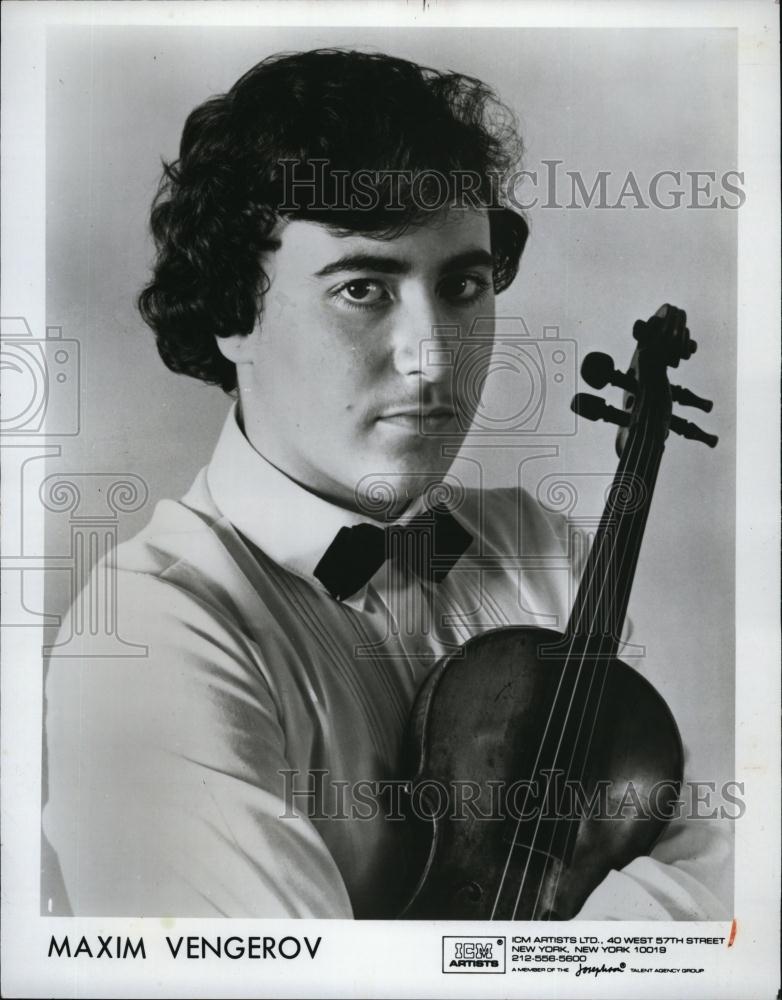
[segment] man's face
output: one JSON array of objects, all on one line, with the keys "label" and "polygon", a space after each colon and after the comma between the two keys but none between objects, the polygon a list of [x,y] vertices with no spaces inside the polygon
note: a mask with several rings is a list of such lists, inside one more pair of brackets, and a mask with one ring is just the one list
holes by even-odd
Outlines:
[{"label": "man's face", "polygon": [[456,356],[459,336],[463,344],[476,318],[487,318],[490,335],[494,304],[488,215],[483,211],[455,209],[390,241],[360,235],[338,236],[320,224],[294,220],[279,227],[280,246],[265,262],[271,285],[264,298],[261,325],[249,337],[218,341],[226,354],[236,361],[245,433],[254,447],[275,466],[307,488],[353,510],[368,487],[366,477],[387,478],[402,501],[414,497],[430,481],[446,473],[475,409],[490,353],[490,340],[469,354],[469,378],[456,378],[445,353],[422,349],[436,326],[452,328],[442,346]]}]

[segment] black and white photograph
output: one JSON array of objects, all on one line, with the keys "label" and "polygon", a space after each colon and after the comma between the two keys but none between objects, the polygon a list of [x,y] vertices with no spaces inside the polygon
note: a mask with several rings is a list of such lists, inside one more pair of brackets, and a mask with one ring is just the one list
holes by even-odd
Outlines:
[{"label": "black and white photograph", "polygon": [[778,27],[772,3],[477,4],[426,0],[402,4],[4,4],[2,377],[3,547],[3,995],[14,996],[773,996],[779,987],[779,459],[779,208]]}]

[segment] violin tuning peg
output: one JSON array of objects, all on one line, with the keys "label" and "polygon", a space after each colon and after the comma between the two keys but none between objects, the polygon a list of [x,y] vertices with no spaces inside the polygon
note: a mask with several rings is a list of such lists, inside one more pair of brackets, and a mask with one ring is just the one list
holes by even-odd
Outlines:
[{"label": "violin tuning peg", "polygon": [[693,423],[676,416],[671,418],[670,428],[673,432],[691,440],[699,441],[712,448],[716,446],[719,439],[717,435],[709,434]]},{"label": "violin tuning peg", "polygon": [[713,401],[699,397],[690,391],[680,386],[671,385],[671,394],[673,401],[681,405],[693,407],[708,413],[713,409]]},{"label": "violin tuning peg", "polygon": [[571,402],[571,410],[578,415],[593,421],[603,421],[621,426],[628,426],[631,419],[630,414],[610,406],[600,397],[585,393],[577,393]]},{"label": "violin tuning peg", "polygon": [[581,369],[581,374],[583,378],[592,388],[601,389],[610,384],[621,388],[629,392],[637,392],[637,383],[632,375],[619,372],[615,369],[613,359],[610,355],[600,352],[592,352],[584,358]]},{"label": "violin tuning peg", "polygon": [[601,389],[610,383],[615,371],[613,358],[609,355],[601,352],[591,352],[584,358],[581,368],[581,376],[587,384],[596,389]]},{"label": "violin tuning peg", "polygon": [[571,410],[577,415],[593,421],[597,421],[602,419],[603,410],[607,408],[607,405],[603,399],[594,395],[585,393],[577,393],[573,398],[571,402]]}]

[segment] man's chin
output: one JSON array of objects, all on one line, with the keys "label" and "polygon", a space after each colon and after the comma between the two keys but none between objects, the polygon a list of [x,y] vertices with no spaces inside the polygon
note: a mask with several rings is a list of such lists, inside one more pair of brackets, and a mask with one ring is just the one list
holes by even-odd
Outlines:
[{"label": "man's chin", "polygon": [[388,461],[384,466],[379,458],[375,466],[376,471],[367,472],[358,480],[355,495],[357,508],[368,516],[381,520],[391,520],[401,515],[406,507],[414,500],[440,483],[447,474],[453,462],[453,458],[436,455],[426,462],[409,462],[403,463]]}]

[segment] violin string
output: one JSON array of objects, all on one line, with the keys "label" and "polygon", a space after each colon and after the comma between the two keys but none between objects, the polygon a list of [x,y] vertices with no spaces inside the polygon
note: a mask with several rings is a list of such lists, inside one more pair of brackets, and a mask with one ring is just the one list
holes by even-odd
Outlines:
[{"label": "violin string", "polygon": [[[578,610],[579,614],[570,639],[570,648],[565,658],[565,667],[561,672],[533,770],[533,776],[537,771],[545,742],[557,705],[565,675],[571,665],[570,661],[583,617],[587,609],[584,603]],[[521,824],[521,814],[516,827],[493,907],[491,916],[493,920],[506,881],[514,849],[518,846],[516,840]],[[565,713],[565,722],[555,754],[555,761],[560,749],[565,730],[572,710],[576,691],[584,664],[586,651],[584,650],[577,668],[570,700]],[[588,560],[591,573],[586,592],[593,586],[596,574],[601,563],[602,550],[609,538],[609,533],[604,531],[600,540],[600,546],[594,558],[589,554]],[[527,876],[532,855],[540,826],[539,814],[531,845],[528,850],[527,861],[522,874],[513,912],[514,919]],[[599,600],[594,607],[593,627],[599,605]],[[635,448],[636,435],[632,435],[632,447]],[[620,527],[624,514],[620,512],[619,517]],[[529,795],[529,787],[525,799],[525,806]],[[632,473],[637,474],[637,467]]]},{"label": "violin string", "polygon": [[[610,617],[597,636],[597,650],[594,654],[595,668],[590,673],[589,686],[582,705],[579,733],[587,716],[591,711],[591,722],[588,739],[582,755],[578,777],[579,787],[583,788],[593,740],[603,700],[610,667],[608,660],[611,645],[621,643],[619,621],[625,617],[616,613],[622,606],[626,611],[631,583],[629,576],[623,576],[625,561],[629,558],[631,566],[637,562],[652,490],[638,512],[632,511],[630,519],[629,538],[619,551],[619,562],[616,568],[618,583],[611,583],[607,575],[603,575],[601,591],[596,600],[599,607],[604,591],[608,586]],[[642,482],[652,484],[656,478],[655,461],[658,469],[661,452],[650,454],[644,468]],[[576,741],[573,747],[565,781],[573,781],[573,765],[578,746]],[[574,823],[569,823],[566,832],[564,849],[566,857],[570,840],[577,828]],[[599,673],[601,677],[596,702],[592,706],[592,689]],[[562,870],[560,868],[552,894],[554,910]],[[646,441],[640,440],[640,455],[646,455]],[[603,651],[605,642],[609,644],[608,652]],[[555,823],[552,839],[558,833]],[[620,524],[622,519],[627,514],[620,514]],[[620,544],[618,531],[616,545]],[[596,668],[602,662],[602,669]],[[633,474],[637,476],[637,467]]]},{"label": "violin string", "polygon": [[[553,769],[556,769],[557,761],[570,720],[571,707],[574,703],[581,706],[580,716],[575,738],[572,744],[570,758],[565,775],[565,795],[567,788],[567,782],[571,780],[573,764],[578,747],[578,740],[590,707],[592,691],[598,672],[596,669],[588,672],[588,688],[582,699],[571,698],[554,757]],[[590,642],[594,643],[595,631],[595,624],[598,620],[598,616],[604,591],[609,584],[609,578],[607,570],[602,573],[601,589],[592,607],[593,615],[579,661],[573,686],[575,694],[580,684]],[[592,721],[588,743],[582,762],[581,776],[582,780],[586,762],[602,700],[608,673],[607,663],[603,668],[597,703],[592,714]],[[620,510],[617,519],[618,523],[609,558],[608,569],[612,566],[621,533],[622,520],[630,514],[636,513]],[[615,604],[615,595],[608,591],[611,598],[610,610],[611,614],[608,620],[611,632],[609,640],[615,639],[616,622],[614,616]],[[602,628],[597,633],[598,648],[596,653],[589,655],[597,664],[600,660],[606,635]],[[555,817],[549,839],[549,854],[559,831],[559,822]],[[640,441],[633,440],[632,447],[638,449],[637,454],[642,458],[646,453],[645,439],[641,436]],[[555,900],[562,872],[561,866],[554,887],[552,906],[548,908],[550,915]],[[541,878],[532,915],[533,920],[539,901],[543,883]],[[627,548],[623,547],[620,553],[619,575],[624,564]],[[532,841],[533,848],[538,835],[542,816],[540,813]],[[590,584],[602,566],[596,557]],[[585,608],[580,608],[575,634],[578,635],[578,628],[583,617]],[[524,875],[513,913],[514,919],[523,888]],[[644,472],[644,482],[649,473],[650,460],[647,460]],[[569,840],[573,825],[569,825],[566,841],[566,847]],[[560,811],[561,800],[555,804],[555,814]],[[631,475],[638,476],[638,464]],[[601,555],[600,549],[597,557]],[[635,520],[634,515],[630,520]],[[634,537],[638,537],[637,531]],[[623,599],[626,595],[627,586]]]},{"label": "violin string", "polygon": [[[629,556],[631,565],[637,561],[642,543],[649,511],[651,497],[656,481],[664,446],[652,454],[649,465],[645,471],[644,480],[649,486],[649,500],[641,509],[637,517],[630,543],[621,550],[618,571],[620,577],[626,560]],[[583,786],[593,739],[603,700],[610,664],[605,662],[602,672],[602,680],[598,694],[586,749],[582,758],[578,782]],[[623,607],[625,612],[612,621],[615,627],[619,617],[624,619],[629,601],[632,580],[627,576],[621,595],[621,603],[614,602],[614,611]],[[597,657],[599,661],[605,658],[602,653],[604,639],[615,640],[621,644],[621,637],[613,632],[608,636],[602,634],[599,641]],[[571,823],[567,829],[565,843],[565,852],[575,828]],[[553,896],[556,900],[561,873],[561,868],[554,887]],[[584,706],[583,715],[587,712],[589,692]]]},{"label": "violin string", "polygon": [[[626,559],[637,561],[649,509],[649,503],[658,472],[663,448],[650,453],[643,475],[643,482],[650,486],[646,502],[633,514],[630,541],[620,550],[620,560],[617,570],[620,580]],[[596,664],[606,658],[603,652],[603,646],[606,641],[622,641],[616,633],[617,618],[613,616],[618,608],[627,607],[632,581],[626,577],[622,590],[610,595],[612,599],[612,629],[608,635],[603,631],[598,634],[598,647],[594,657]],[[595,730],[603,699],[610,664],[604,663],[602,670],[602,677],[596,703],[593,712],[588,742],[581,760],[579,782],[583,783]],[[579,733],[590,707],[592,689],[598,670],[592,670],[590,677],[589,686],[583,702],[578,732]],[[572,780],[572,766],[578,746],[576,737],[567,771],[565,789],[567,790],[567,782]],[[575,827],[574,823],[568,823],[564,847],[565,854]],[[560,867],[554,886],[552,897],[556,900],[562,872]],[[556,820],[550,838],[549,851],[558,833]],[[597,602],[599,606],[603,591],[608,585],[608,578],[604,576],[601,590]],[[645,454],[645,442],[641,441],[641,454]],[[621,596],[621,603],[617,601],[617,595]]]},{"label": "violin string", "polygon": [[[551,824],[546,853],[555,856],[554,847],[559,830],[558,823],[556,818],[561,810],[562,801],[566,793],[567,783],[570,779],[582,729],[584,725],[596,675],[596,671],[591,671],[588,676],[588,687],[583,700],[579,698],[582,708],[577,730],[571,744],[570,758],[565,771],[561,772],[565,778],[565,787],[560,798],[555,802],[554,811],[555,821]],[[541,878],[530,918],[535,919],[543,885]],[[561,864],[554,885],[553,897],[555,901],[563,869]],[[584,756],[587,756],[594,729],[595,714]],[[563,736],[570,720],[566,719],[563,725]],[[565,843],[566,848],[571,838],[568,831]],[[581,677],[577,677],[575,688],[577,689]],[[602,679],[605,686],[606,670]],[[556,769],[556,758],[554,764]]]},{"label": "violin string", "polygon": [[[602,673],[602,678],[592,719],[588,740],[581,759],[581,768],[578,778],[579,784],[583,785],[590,752],[607,682],[609,666],[605,664]],[[627,554],[632,551],[631,562],[637,559],[642,541],[646,517],[649,507],[647,503],[642,514],[643,524],[635,528],[630,545],[623,548],[620,554],[620,562],[617,576],[621,576]],[[571,754],[565,781],[565,790],[572,777],[572,768],[578,746],[578,736],[588,711],[593,686],[597,671],[591,673],[589,685],[583,705],[581,718]],[[644,473],[644,481],[654,484],[659,466],[659,459],[662,454],[662,448],[657,455],[652,454],[650,462]],[[566,855],[570,841],[575,829],[575,824],[569,821],[562,852]],[[625,583],[620,607],[627,604],[632,583],[628,577]],[[551,898],[556,901],[563,868],[559,868]],[[552,853],[552,848],[558,831],[555,823],[549,842],[549,853]],[[599,640],[597,660],[602,659],[603,640],[607,637],[602,633]],[[621,642],[621,637],[612,632],[607,638]],[[617,620],[612,618],[611,622],[612,630],[616,628]],[[616,612],[617,604],[615,600],[612,611]],[[651,464],[657,459],[657,470]]]},{"label": "violin string", "polygon": [[[579,609],[579,618],[573,628],[573,634],[571,638],[570,650],[565,658],[565,667],[560,673],[560,677],[546,724],[535,764],[533,767],[533,777],[536,772],[547,733],[552,721],[553,714],[562,685],[565,673],[569,665],[569,659],[572,654],[573,648],[583,614],[585,609],[583,605]],[[650,481],[651,485],[648,495],[645,499],[646,502],[640,508],[643,516],[641,526],[641,530],[636,532],[637,544],[633,546],[635,550],[634,557],[637,559],[640,549],[645,524],[648,517],[649,506],[653,489],[659,469],[660,462],[664,448],[664,440],[660,447],[648,457],[648,461],[653,461],[657,464],[653,468],[653,476]],[[491,917],[493,919],[504,886],[504,882],[507,875],[511,857],[516,846],[516,839],[521,823],[521,815],[517,822],[511,846],[501,878]],[[512,917],[514,920],[523,889],[532,856],[532,853],[540,825],[540,814],[539,816],[532,842],[532,845],[528,848],[527,861],[522,876],[515,903]],[[595,577],[599,563],[600,550],[593,561],[592,557],[592,553],[589,554],[588,560],[591,564],[592,571],[589,583],[586,589],[588,594]],[[577,669],[576,680],[573,686],[574,692],[579,682],[584,663],[586,656],[586,647],[592,632],[587,635],[586,645],[582,650],[581,658]],[[555,761],[560,749],[562,740],[574,698],[572,696],[566,712],[566,719],[560,739],[559,743],[555,752]],[[598,707],[595,713],[593,721],[593,730],[595,724],[603,694],[608,667],[604,667],[604,678],[601,687],[598,702]],[[603,591],[607,583],[606,575],[604,575],[601,591],[595,604],[595,614],[592,621],[592,627],[597,616],[597,609],[599,609]],[[622,603],[626,612],[629,601],[629,580],[622,598]],[[628,443],[628,447],[636,448],[636,440],[638,435],[633,434]],[[646,482],[651,468],[647,465],[642,483]],[[620,568],[624,563],[624,559],[626,555],[626,548],[623,548],[621,555],[622,562],[620,564]],[[603,635],[601,632],[598,649],[602,649]],[[601,550],[608,533],[604,533],[601,540]],[[619,520],[619,528],[625,514],[620,511]],[[541,885],[539,885],[538,895],[536,899],[535,909],[537,906],[537,901],[539,898]],[[637,464],[632,474],[637,475]],[[643,456],[645,448],[641,448],[640,455]],[[611,552],[613,556],[617,542]],[[617,530],[617,539],[621,531]],[[586,706],[582,710],[582,715],[586,710]],[[643,438],[640,444],[645,445]],[[529,791],[524,803],[529,796]],[[612,607],[612,613],[616,608]],[[557,879],[557,887],[559,880],[559,876]],[[579,595],[581,592],[581,588],[579,588]],[[582,766],[582,777],[583,775],[583,765]],[[592,671],[593,676],[596,671]]]},{"label": "violin string", "polygon": [[[565,658],[565,665],[560,674],[532,771],[531,784],[537,772],[545,743],[556,709],[575,643],[582,617],[586,609],[585,602],[578,610],[580,615],[574,625],[570,639],[570,648]],[[503,870],[491,915],[493,920],[507,878],[512,856],[517,844],[516,839],[521,826],[522,816],[530,794],[528,787]],[[600,538],[600,546],[594,557],[590,551],[587,560],[587,568],[591,573],[585,592],[592,587],[599,562],[600,551],[606,542],[609,533],[603,532]],[[518,904],[526,879],[534,848],[534,836],[533,844],[529,849],[513,911],[514,920]],[[572,704],[576,689],[574,684],[571,694],[571,701],[567,708],[566,719]]]},{"label": "violin string", "polygon": [[[561,811],[562,799],[567,794],[568,782],[572,781],[573,764],[578,750],[579,738],[591,706],[593,689],[599,670],[593,669],[587,674],[588,682],[587,689],[582,698],[574,699],[581,708],[576,733],[571,745],[570,759],[564,772],[565,781],[561,799],[555,803],[555,817],[551,827],[548,853],[553,853],[552,849],[560,829],[558,815]],[[579,686],[590,640],[594,641],[596,623],[604,590],[610,584],[607,569],[602,575],[602,586],[593,607],[594,615],[578,667],[574,688]],[[589,729],[589,736],[582,760],[580,778],[582,782],[608,675],[608,664],[603,666],[596,706],[592,711],[592,723]],[[607,623],[603,623],[603,628],[597,630],[598,650],[589,657],[595,659],[595,667],[600,662],[605,636],[605,625],[609,626],[611,634],[608,638],[612,640],[616,638],[615,602],[613,592],[608,590],[613,602],[608,606],[611,613]],[[554,886],[549,914],[554,910],[563,867],[560,866]],[[570,721],[567,717],[563,725],[561,738],[555,754],[555,768],[566,730]],[[613,565],[613,559],[621,532],[617,530],[610,555],[609,568]],[[574,825],[569,821],[564,846],[568,846]],[[621,564],[618,568],[620,577],[627,549],[623,547],[620,553]],[[532,917],[537,909],[543,882],[541,878]],[[645,453],[645,441],[640,441],[640,455]],[[619,512],[619,528],[626,513]],[[637,475],[637,467],[633,474]],[[644,470],[648,476],[648,468]]]},{"label": "violin string", "polygon": [[[554,822],[552,823],[547,852],[556,857],[554,847],[559,830],[558,826],[562,805],[567,795],[568,784],[571,780],[572,770],[587,712],[596,676],[596,671],[591,671],[589,681],[577,730],[573,741],[567,769],[564,773],[564,788],[560,797],[555,804]],[[592,717],[592,723],[581,761],[586,762],[589,754],[608,672],[604,669],[596,707]],[[550,914],[558,893],[559,885],[564,866],[560,865],[552,894],[552,907],[548,910]],[[572,817],[567,820],[568,824],[563,851],[566,854],[573,829]],[[542,888],[541,880],[531,918],[534,920]],[[583,782],[585,762],[578,779]]]},{"label": "violin string", "polygon": [[[525,797],[519,815],[501,876],[489,919],[494,919],[508,874],[514,851],[518,845],[516,840],[530,793],[530,786],[538,769],[546,739],[551,725],[566,673],[569,656],[571,655],[577,632],[574,631],[570,641],[570,649],[565,659],[566,668],[561,671],[554,694],[535,761],[532,768],[532,776],[527,785]],[[591,570],[590,586],[594,577],[596,563],[589,552],[587,560],[587,568]],[[524,883],[534,848],[530,847],[526,864],[522,874],[521,887]],[[514,920],[521,890],[520,886],[513,912]],[[601,547],[606,536],[601,537]]]}]

